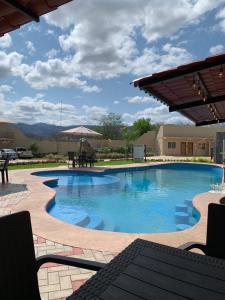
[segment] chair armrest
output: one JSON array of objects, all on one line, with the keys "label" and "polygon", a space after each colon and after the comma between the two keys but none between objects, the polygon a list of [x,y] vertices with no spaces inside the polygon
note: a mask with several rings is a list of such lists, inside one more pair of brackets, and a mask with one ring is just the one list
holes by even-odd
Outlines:
[{"label": "chair armrest", "polygon": [[181,244],[178,248],[180,249],[187,250],[187,251],[195,248],[202,250],[205,254],[206,252],[206,245],[199,243],[187,242],[189,243],[186,243],[182,245]]},{"label": "chair armrest", "polygon": [[36,266],[38,271],[40,267],[40,266],[45,263],[50,262],[67,265],[90,270],[98,271],[104,267],[107,264],[98,262],[87,260],[76,258],[63,256],[57,255],[43,255],[45,256],[41,256],[36,259]]}]

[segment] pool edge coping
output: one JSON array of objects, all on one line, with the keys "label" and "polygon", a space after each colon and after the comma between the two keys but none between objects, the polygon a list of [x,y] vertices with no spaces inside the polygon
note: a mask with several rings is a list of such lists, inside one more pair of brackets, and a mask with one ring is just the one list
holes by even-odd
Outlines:
[{"label": "pool edge coping", "polygon": [[[15,206],[15,211],[28,210],[30,211],[33,229],[35,234],[56,242],[71,246],[104,251],[117,252],[122,250],[136,238],[141,238],[173,246],[178,246],[189,241],[205,242],[206,234],[206,228],[208,204],[212,202],[219,203],[225,196],[225,194],[207,192],[196,195],[193,199],[193,205],[200,213],[200,221],[190,228],[183,231],[163,233],[151,233],[147,234],[127,233],[103,231],[89,229],[65,223],[53,217],[46,212],[46,208],[48,204],[55,196],[55,191],[51,188],[46,186],[44,183],[55,179],[54,177],[38,177],[31,174],[35,172],[46,171],[64,171],[69,169],[67,168],[59,167],[57,168],[35,169],[11,171],[14,177],[23,175],[24,181],[27,186],[28,191],[30,192],[25,201],[23,201]],[[128,167],[133,169],[141,167],[155,166],[165,164],[195,164],[203,165],[203,163],[181,162],[159,162],[152,163],[129,165]],[[97,172],[104,173],[105,170],[118,169],[124,169],[128,168],[123,165],[112,168],[85,168],[79,169],[79,172]],[[222,168],[223,166],[216,164],[204,164],[206,165],[218,167]]]}]

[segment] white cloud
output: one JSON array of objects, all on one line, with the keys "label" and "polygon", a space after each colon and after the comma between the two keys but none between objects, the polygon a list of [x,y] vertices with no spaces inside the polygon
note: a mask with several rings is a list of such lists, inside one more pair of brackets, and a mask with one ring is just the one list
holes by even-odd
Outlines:
[{"label": "white cloud", "polygon": [[[74,55],[71,63],[77,71],[88,78],[97,79],[105,79],[114,77],[132,72],[135,74],[145,74],[166,67],[170,67],[182,63],[188,62],[192,57],[190,53],[185,49],[169,45],[163,49],[164,53],[160,59],[160,49],[153,48],[153,46],[149,44],[163,37],[175,36],[181,34],[183,29],[191,23],[198,22],[205,13],[214,9],[225,2],[225,0],[212,1],[208,0],[174,0],[172,4],[171,1],[163,0],[159,4],[158,0],[146,1],[148,0],[110,0],[106,1],[100,0],[86,0],[84,6],[82,1],[78,0],[68,4],[56,11],[45,16],[46,20],[49,24],[61,27],[63,29],[71,27],[70,34],[64,34],[59,37],[59,42],[63,51],[74,51]],[[140,51],[137,45],[137,32],[141,34],[146,44],[144,51]],[[171,5],[176,8],[171,10]]]},{"label": "white cloud", "polygon": [[0,37],[0,48],[4,49],[6,48],[10,48],[8,47],[12,46],[12,41],[11,37],[7,32],[4,36]]},{"label": "white cloud", "polygon": [[171,44],[167,43],[162,48],[162,53],[160,56],[158,49],[154,48],[145,48],[142,55],[140,56],[131,63],[132,67],[132,72],[135,74],[140,76],[157,72],[163,70],[189,62],[193,60],[192,56],[186,49],[172,46]]},{"label": "white cloud", "polygon": [[49,59],[55,58],[59,52],[59,50],[57,50],[53,48],[46,53],[46,57]]},{"label": "white cloud", "polygon": [[128,97],[127,99],[128,103],[138,104],[143,103],[148,103],[152,102],[153,99],[150,97],[146,96],[140,97],[142,96],[134,96],[132,97]]},{"label": "white cloud", "polygon": [[47,32],[48,35],[55,35],[54,30],[50,29],[48,29]]},{"label": "white cloud", "polygon": [[214,54],[212,55],[220,53],[224,51],[224,46],[222,44],[218,44],[220,45],[212,46],[209,50],[210,54]]},{"label": "white cloud", "polygon": [[25,96],[20,99],[15,99],[12,106],[12,102],[8,101],[5,96],[5,93],[11,90],[9,86],[2,85],[4,86],[0,86],[0,110],[5,112],[5,116],[18,122],[23,122],[31,124],[34,123],[41,122],[58,125],[69,126],[67,125],[88,124],[95,124],[99,117],[106,113],[107,113],[107,109],[101,107],[93,106],[85,106],[81,109],[73,105],[59,102],[53,103],[45,99],[43,94],[39,93],[32,97],[28,96]]},{"label": "white cloud", "polygon": [[49,87],[75,87],[80,89],[84,92],[100,92],[101,89],[95,85],[89,85],[86,80],[82,80],[79,73],[75,72],[74,67],[69,59],[65,58],[64,60],[58,59],[50,59],[44,62],[42,61],[37,61],[33,64],[29,65],[22,63],[24,56],[16,52],[12,52],[8,54],[0,50],[0,78],[5,78],[10,75],[15,76],[19,76],[27,82],[32,88],[39,89],[46,89]]},{"label": "white cloud", "polygon": [[223,32],[225,32],[225,8],[223,8],[223,10],[222,8],[216,16],[216,19],[219,20],[219,25],[218,23],[219,29]]},{"label": "white cloud", "polygon": [[0,93],[6,93],[12,91],[13,88],[11,86],[7,85],[0,85]]},{"label": "white cloud", "polygon": [[114,103],[116,105],[120,103],[120,101],[116,100],[112,103]]},{"label": "white cloud", "polygon": [[96,121],[97,121],[104,115],[108,114],[108,109],[105,107],[97,106],[93,106],[83,105],[82,108],[89,118],[91,123],[96,123]]},{"label": "white cloud", "polygon": [[12,75],[16,76],[20,74],[22,65],[21,65],[23,57],[22,55],[16,52],[12,52],[8,54],[2,51],[0,51],[0,78],[5,78],[10,75]]},{"label": "white cloud", "polygon": [[36,50],[33,43],[30,41],[26,41],[25,44],[26,42],[26,46],[29,54],[32,55],[36,52]]},{"label": "white cloud", "polygon": [[39,89],[46,89],[49,87],[76,87],[80,89],[85,92],[98,92],[101,90],[96,85],[90,86],[86,81],[79,78],[79,74],[74,72],[74,68],[71,65],[70,61],[57,59],[49,59],[47,62],[37,61],[31,67],[22,74],[23,79],[28,83],[34,88]]},{"label": "white cloud", "polygon": [[162,104],[160,104],[154,107],[150,107],[143,110],[137,111],[135,114],[125,113],[122,115],[123,119],[127,124],[131,124],[135,121],[141,118],[149,118],[151,119],[153,123],[164,124],[162,123],[171,124],[189,124],[190,122],[189,120],[178,113],[175,112],[171,113],[169,112],[168,107]]}]

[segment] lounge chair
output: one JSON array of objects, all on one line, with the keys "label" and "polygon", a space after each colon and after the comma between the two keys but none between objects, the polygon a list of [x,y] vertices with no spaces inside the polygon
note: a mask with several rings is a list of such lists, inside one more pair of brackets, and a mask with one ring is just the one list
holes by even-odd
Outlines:
[{"label": "lounge chair", "polygon": [[32,230],[29,212],[25,211],[6,216],[0,218],[0,238],[1,242],[0,253],[0,299],[9,300],[21,299],[26,300],[41,300],[38,285],[37,273],[41,265],[48,262],[52,262],[96,271],[100,270],[106,264],[80,259],[60,256],[58,255],[45,255],[36,259],[34,250]]},{"label": "lounge chair", "polygon": [[201,250],[207,255],[219,258],[225,259],[225,239],[224,235],[225,223],[225,205],[220,204],[210,203],[208,206],[208,214],[207,233],[206,244],[194,243],[193,242],[187,243],[181,246],[179,246],[180,249],[189,250],[196,248]]},{"label": "lounge chair", "polygon": [[6,157],[6,158],[0,166],[0,170],[2,179],[2,184],[6,183],[5,182],[5,174],[6,176],[6,180],[8,183],[8,166],[10,158],[8,157]]}]

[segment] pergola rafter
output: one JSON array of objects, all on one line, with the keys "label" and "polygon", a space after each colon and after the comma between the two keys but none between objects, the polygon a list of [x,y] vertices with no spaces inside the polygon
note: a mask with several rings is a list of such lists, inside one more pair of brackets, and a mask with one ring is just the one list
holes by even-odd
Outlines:
[{"label": "pergola rafter", "polygon": [[60,6],[72,0],[25,0],[27,1],[21,0],[0,0],[0,37],[9,32],[19,28],[21,26],[31,21],[35,21],[38,22],[41,15],[48,13],[56,9]]},{"label": "pergola rafter", "polygon": [[26,7],[19,2],[15,0],[1,0],[1,2],[5,4],[10,6],[19,12],[23,14],[28,17],[37,22],[39,22],[39,16],[35,14],[32,10]]},{"label": "pergola rafter", "polygon": [[168,106],[170,112],[178,111],[183,115],[191,120],[198,126],[213,124],[225,121],[225,54],[211,56],[204,60],[195,62],[177,67],[169,70],[153,74],[153,75],[138,79],[133,81],[134,86],[139,88]]}]

